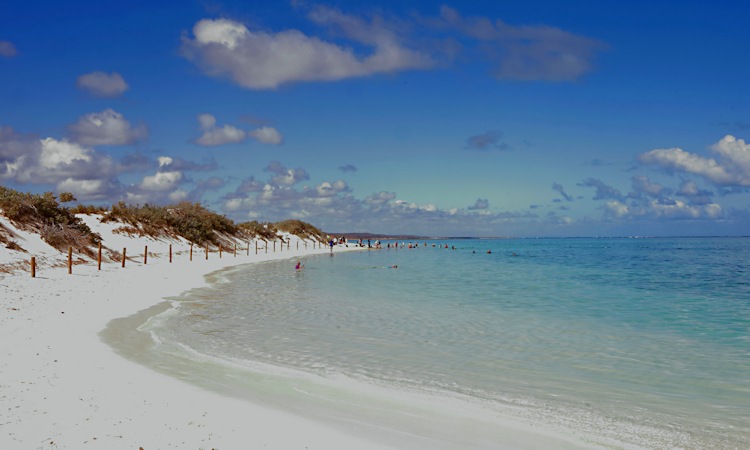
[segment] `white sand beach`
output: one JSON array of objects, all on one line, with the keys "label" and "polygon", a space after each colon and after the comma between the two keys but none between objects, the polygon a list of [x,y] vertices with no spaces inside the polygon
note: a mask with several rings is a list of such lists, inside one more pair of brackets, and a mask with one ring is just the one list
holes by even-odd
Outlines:
[{"label": "white sand beach", "polygon": [[[343,427],[327,423],[311,411],[296,414],[243,399],[232,398],[189,383],[124,358],[103,340],[102,332],[110,322],[159,305],[165,299],[206,284],[205,275],[227,267],[274,259],[288,259],[292,271],[298,256],[331,251],[291,237],[289,247],[255,251],[254,243],[235,252],[224,252],[221,258],[214,248],[206,260],[204,250],[195,248],[192,262],[189,258],[189,245],[183,240],[132,236],[115,233],[116,224],[103,224],[91,215],[84,219],[110,249],[128,248],[129,258],[124,269],[118,261],[106,261],[98,271],[96,261],[76,254],[72,274],[68,274],[66,254],[53,249],[33,233],[22,232],[3,218],[2,224],[26,253],[0,248],[0,262],[6,269],[0,279],[0,449],[244,449],[248,448],[301,449],[434,448],[440,441],[432,434],[469,435],[477,418],[464,415],[459,407],[448,416],[421,418],[419,429],[386,429],[355,422]],[[575,439],[515,421],[493,418],[490,435],[472,437],[484,448],[587,448]],[[39,262],[35,279],[30,276],[29,259],[34,254]],[[143,252],[148,244],[149,259],[144,265]],[[169,263],[169,244],[173,244],[173,262]],[[464,442],[464,436],[456,436],[456,442]],[[339,247],[334,252],[356,249]],[[452,448],[445,441],[440,448]]]},{"label": "white sand beach", "polygon": [[[208,260],[197,250],[191,263],[185,244],[112,234],[110,227],[87,220],[111,248],[127,248],[137,262],[128,260],[125,268],[114,262],[105,262],[100,272],[95,261],[74,266],[72,275],[68,274],[64,255],[52,249],[32,234],[19,231],[6,222],[27,254],[0,249],[0,263],[14,263],[15,271],[0,276],[0,449],[159,449],[174,448],[197,449],[282,448],[378,448],[373,444],[307,419],[219,395],[169,377],[122,358],[98,336],[111,319],[128,316],[203,283],[204,275],[228,266],[326,251],[309,243],[297,250],[295,240],[289,249],[256,253],[245,249],[236,255],[211,253]],[[28,260],[33,253],[43,261],[33,279],[28,270]],[[145,266],[142,261],[144,245],[149,245],[149,258]],[[175,254],[171,264],[168,259],[168,243],[173,244]],[[59,267],[48,267],[55,260]]]}]

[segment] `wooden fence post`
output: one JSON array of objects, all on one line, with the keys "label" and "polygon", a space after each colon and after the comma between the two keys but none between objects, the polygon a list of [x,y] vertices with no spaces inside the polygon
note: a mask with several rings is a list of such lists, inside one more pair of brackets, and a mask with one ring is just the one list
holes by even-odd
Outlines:
[{"label": "wooden fence post", "polygon": [[170,244],[169,247],[169,262],[172,263],[172,244]]},{"label": "wooden fence post", "polygon": [[265,244],[265,252],[267,255],[268,251],[268,244],[267,240],[264,240]]},{"label": "wooden fence post", "polygon": [[126,248],[123,248],[122,259],[122,263],[121,263],[123,268],[125,267],[126,257]]},{"label": "wooden fence post", "polygon": [[35,256],[34,258],[32,255],[30,264],[31,266],[31,277],[34,278],[35,278],[36,272],[36,263]]},{"label": "wooden fence post", "polygon": [[189,260],[192,261],[193,259],[193,243],[191,243],[190,246]]},{"label": "wooden fence post", "polygon": [[237,244],[235,241],[234,248],[234,257],[238,256],[237,255]]},{"label": "wooden fence post", "polygon": [[144,265],[148,264],[147,263],[148,251],[148,247],[146,244],[144,251]]},{"label": "wooden fence post", "polygon": [[98,268],[99,272],[101,270],[102,256],[102,246],[101,242],[99,242],[98,247],[98,256],[97,260],[98,264]]},{"label": "wooden fence post", "polygon": [[247,250],[247,256],[249,256],[250,244],[249,240],[247,243],[247,247],[246,252]]},{"label": "wooden fence post", "polygon": [[68,274],[72,274],[72,247],[69,247],[68,252]]},{"label": "wooden fence post", "polygon": [[273,244],[273,250],[275,254],[276,251],[276,242],[274,239]]},{"label": "wooden fence post", "polygon": [[207,242],[205,249],[205,259],[208,260],[208,258],[209,246]]},{"label": "wooden fence post", "polygon": [[256,239],[255,244],[255,253],[257,256],[258,252],[258,242]]},{"label": "wooden fence post", "polygon": [[219,245],[219,257],[222,258],[222,247],[223,247],[220,243]]}]

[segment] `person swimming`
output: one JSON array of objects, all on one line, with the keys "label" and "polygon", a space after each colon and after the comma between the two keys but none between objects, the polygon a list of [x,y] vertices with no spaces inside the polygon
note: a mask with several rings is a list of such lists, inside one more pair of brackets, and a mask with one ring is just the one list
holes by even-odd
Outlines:
[{"label": "person swimming", "polygon": [[300,270],[305,266],[301,264],[302,263],[298,261],[295,267],[296,270]]}]

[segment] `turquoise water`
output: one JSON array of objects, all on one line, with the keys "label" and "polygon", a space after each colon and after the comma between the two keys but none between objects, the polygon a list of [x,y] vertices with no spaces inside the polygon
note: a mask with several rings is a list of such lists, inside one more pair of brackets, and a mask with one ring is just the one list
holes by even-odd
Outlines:
[{"label": "turquoise water", "polygon": [[[480,409],[487,408],[562,432],[581,444],[619,448],[750,448],[750,238],[655,238],[651,239],[535,239],[428,241],[415,249],[387,249],[305,257],[303,271],[294,271],[294,261],[268,262],[244,266],[222,274],[223,281],[210,288],[196,290],[180,300],[179,307],[152,320],[147,328],[159,342],[158,350],[191,358],[202,355],[233,365],[300,374],[309,379],[343,379],[357,381],[346,389],[367,386],[455,399]],[[228,378],[240,389],[242,370]],[[325,394],[344,397],[344,392]]]}]

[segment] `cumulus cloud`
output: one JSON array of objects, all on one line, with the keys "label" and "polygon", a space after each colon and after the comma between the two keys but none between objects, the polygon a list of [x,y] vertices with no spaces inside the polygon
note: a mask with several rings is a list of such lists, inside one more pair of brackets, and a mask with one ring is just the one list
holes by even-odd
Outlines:
[{"label": "cumulus cloud", "polygon": [[90,146],[109,145],[115,146],[120,145],[129,145],[144,139],[148,136],[148,132],[145,126],[141,125],[134,127],[119,113],[111,109],[107,109],[101,112],[88,114],[83,116],[74,124],[69,127],[73,140],[81,144]]},{"label": "cumulus cloud", "polygon": [[643,204],[628,204],[615,200],[606,203],[606,212],[611,217],[622,219],[643,219],[641,218],[674,220],[687,219],[717,219],[722,217],[723,211],[720,205],[713,203],[701,205],[691,205],[679,200],[667,202],[661,202],[657,200],[652,200]]},{"label": "cumulus cloud", "polygon": [[[374,14],[368,17],[349,14],[328,6],[317,6],[307,10],[307,18],[323,29],[325,38],[290,29],[274,32],[252,29],[240,22],[229,19],[202,19],[193,26],[192,34],[184,33],[180,53],[210,76],[227,78],[240,86],[251,89],[274,89],[289,82],[332,81],[384,73],[431,69],[459,61],[470,61],[476,57],[490,62],[494,76],[501,80],[546,81],[574,81],[592,70],[594,57],[606,47],[601,41],[549,26],[515,26],[485,17],[464,17],[455,9],[443,6],[438,17],[422,17],[412,14],[407,17],[397,17]],[[307,9],[303,3],[297,3],[301,10]]]},{"label": "cumulus cloud", "polygon": [[302,168],[292,169],[288,169],[279,162],[277,161],[273,161],[263,170],[273,174],[271,181],[272,184],[280,186],[291,186],[305,180],[309,180],[309,175],[306,170]]},{"label": "cumulus cloud", "polygon": [[489,208],[489,203],[488,199],[484,199],[478,198],[474,204],[467,209],[472,210],[485,210]]},{"label": "cumulus cloud", "polygon": [[225,125],[221,127],[216,125],[216,118],[210,114],[202,114],[198,116],[198,120],[202,134],[199,138],[195,140],[196,144],[204,146],[215,146],[229,144],[239,143],[244,141],[248,138],[252,138],[261,143],[265,144],[280,145],[283,141],[283,137],[279,131],[272,127],[268,126],[263,126],[249,132],[243,130],[230,125]]},{"label": "cumulus cloud", "polygon": [[18,51],[13,43],[8,41],[0,41],[0,56],[8,58],[18,55]]},{"label": "cumulus cloud", "polygon": [[54,185],[58,191],[71,191],[81,200],[95,200],[105,198],[117,192],[121,187],[117,180],[118,166],[114,159],[89,147],[73,142],[51,138],[40,139],[34,136],[20,134],[8,127],[0,127],[0,178],[24,184],[45,185]]},{"label": "cumulus cloud", "polygon": [[467,224],[478,233],[492,234],[491,230],[495,230],[508,224],[538,219],[535,215],[527,213],[492,213],[487,210],[489,202],[480,198],[475,205],[483,209],[474,210],[457,208],[443,209],[432,203],[422,204],[398,198],[394,192],[383,191],[374,193],[362,199],[356,198],[345,180],[323,181],[314,185],[292,185],[292,179],[299,179],[302,173],[307,180],[307,172],[303,169],[290,170],[277,162],[272,162],[266,170],[269,174],[269,180],[263,181],[250,177],[242,181],[235,191],[222,197],[221,209],[229,215],[245,220],[277,220],[296,218],[312,222],[329,232],[342,232],[356,230],[369,230],[392,233],[421,231],[446,235],[467,229]]},{"label": "cumulus cloud", "polygon": [[364,204],[372,206],[382,206],[396,198],[396,194],[392,192],[383,191],[369,196],[364,199]]},{"label": "cumulus cloud", "polygon": [[123,78],[119,73],[113,72],[108,74],[104,72],[96,71],[79,76],[76,83],[78,88],[84,90],[97,97],[110,98],[120,97],[129,87]]},{"label": "cumulus cloud", "polygon": [[692,181],[684,181],[676,195],[687,200],[672,197],[673,190],[652,181],[646,176],[637,175],[632,177],[632,185],[633,191],[624,196],[617,190],[596,179],[591,178],[578,185],[596,188],[595,200],[604,200],[603,210],[606,218],[629,221],[642,220],[662,221],[667,220],[713,220],[725,217],[725,212],[720,205],[712,201],[710,192],[702,190]]},{"label": "cumulus cloud", "polygon": [[710,148],[716,154],[718,159],[704,157],[687,152],[680,148],[656,149],[638,156],[638,160],[644,164],[654,165],[672,173],[685,173],[699,176],[718,186],[750,188],[750,144],[746,144],[743,139],[738,139],[728,134]]},{"label": "cumulus cloud", "polygon": [[245,140],[247,136],[246,132],[230,125],[225,125],[222,127],[216,127],[216,120],[214,116],[210,114],[202,114],[197,117],[203,134],[194,142],[203,146],[216,146],[241,142]]},{"label": "cumulus cloud", "polygon": [[180,183],[183,179],[183,174],[179,171],[167,171],[163,172],[158,172],[153,175],[145,176],[139,186],[142,190],[147,191],[163,192],[165,191],[174,190]]},{"label": "cumulus cloud", "polygon": [[342,180],[340,180],[333,183],[328,182],[324,182],[317,186],[316,189],[318,196],[323,197],[331,197],[343,192],[347,192],[350,190],[347,183]]},{"label": "cumulus cloud", "polygon": [[259,142],[265,144],[278,145],[283,143],[283,136],[275,128],[267,126],[263,126],[249,132],[249,136],[253,137],[255,139]]},{"label": "cumulus cloud", "polygon": [[202,19],[193,26],[193,37],[183,36],[181,50],[184,57],[198,65],[209,75],[226,77],[243,87],[254,89],[274,89],[283,84],[305,81],[329,81],[430,67],[432,63],[428,56],[402,46],[395,34],[376,21],[368,22],[333,11],[321,9],[311,17],[320,24],[340,25],[347,21],[357,22],[362,28],[362,32],[352,38],[371,48],[369,55],[359,56],[349,47],[325,41],[317,37],[307,35],[297,30],[287,30],[276,33],[251,30],[241,23],[227,19]]}]

